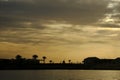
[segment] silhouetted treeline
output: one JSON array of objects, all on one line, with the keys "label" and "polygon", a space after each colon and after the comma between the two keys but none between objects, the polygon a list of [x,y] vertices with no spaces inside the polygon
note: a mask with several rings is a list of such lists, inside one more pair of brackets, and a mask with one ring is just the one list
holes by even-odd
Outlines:
[{"label": "silhouetted treeline", "polygon": [[84,59],[83,63],[86,67],[87,65],[89,69],[108,69],[112,70],[112,69],[116,70],[120,69],[120,58],[112,59],[100,59],[96,57],[89,57],[85,59]]},{"label": "silhouetted treeline", "polygon": [[85,58],[83,62],[85,64],[90,65],[103,64],[120,64],[120,58],[112,59],[100,59],[96,57],[87,57],[89,58]]},{"label": "silhouetted treeline", "polygon": [[63,60],[63,61],[59,63],[55,63],[51,60],[49,60],[49,63],[46,63],[46,61],[47,57],[45,56],[42,57],[42,59],[38,59],[38,56],[37,55],[33,55],[31,59],[28,59],[24,58],[20,55],[15,55],[17,56],[13,59],[0,59],[0,67],[1,71],[3,68],[3,70],[8,69],[90,69],[94,70],[96,69],[105,70],[103,69],[108,70],[106,69],[111,70],[120,70],[120,58],[112,59],[100,59],[96,57],[89,57],[84,59],[83,62],[84,63],[72,63],[71,60],[68,60],[67,64],[65,60]]}]

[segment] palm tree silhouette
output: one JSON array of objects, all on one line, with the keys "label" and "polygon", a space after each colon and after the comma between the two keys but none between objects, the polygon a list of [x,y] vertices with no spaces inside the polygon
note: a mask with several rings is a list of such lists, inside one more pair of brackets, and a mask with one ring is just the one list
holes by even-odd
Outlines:
[{"label": "palm tree silhouette", "polygon": [[45,56],[41,57],[43,58],[43,62],[45,65],[45,61],[47,57]]},{"label": "palm tree silhouette", "polygon": [[69,64],[71,63],[71,60],[68,60]]},{"label": "palm tree silhouette", "polygon": [[65,60],[64,61],[63,59],[62,64],[65,64]]},{"label": "palm tree silhouette", "polygon": [[32,56],[35,61],[38,57],[37,55],[36,55],[34,55]]},{"label": "palm tree silhouette", "polygon": [[50,64],[54,61],[50,60],[50,62],[49,60]]},{"label": "palm tree silhouette", "polygon": [[20,55],[16,55],[15,59],[16,57],[16,60],[18,60],[22,59],[22,56]]}]

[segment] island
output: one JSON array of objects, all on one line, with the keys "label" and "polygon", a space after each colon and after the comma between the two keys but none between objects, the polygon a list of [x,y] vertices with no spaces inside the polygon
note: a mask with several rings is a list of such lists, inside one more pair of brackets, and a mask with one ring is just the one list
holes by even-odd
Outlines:
[{"label": "island", "polygon": [[12,59],[0,59],[0,70],[43,70],[50,69],[48,70],[59,69],[64,69],[75,70],[73,69],[80,70],[120,70],[120,59],[119,57],[115,59],[100,59],[97,57],[88,57],[83,60],[82,63],[72,63],[71,60],[68,60],[67,64],[64,59],[61,63],[55,63],[51,60],[49,60],[49,63],[46,63],[46,58],[48,57],[44,56],[43,55],[42,59],[38,59],[38,56],[37,55],[33,55],[31,59],[22,58],[22,56],[20,55],[16,55],[16,57]]}]

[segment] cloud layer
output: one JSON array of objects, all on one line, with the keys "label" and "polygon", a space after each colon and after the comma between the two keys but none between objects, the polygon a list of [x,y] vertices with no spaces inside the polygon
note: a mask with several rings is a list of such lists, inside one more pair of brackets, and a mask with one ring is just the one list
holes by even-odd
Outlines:
[{"label": "cloud layer", "polygon": [[[114,36],[116,40],[117,40],[119,36],[119,0],[100,0],[102,1],[96,0],[0,0],[0,6],[1,4],[0,11],[0,42],[7,42],[23,44],[25,43],[32,44],[44,44],[44,45],[49,44],[56,45],[61,44],[63,45],[70,44],[97,43],[108,43],[115,40],[112,39]],[[113,29],[114,27],[118,29],[117,30]]]},{"label": "cloud layer", "polygon": [[[83,59],[84,57],[93,56],[108,57],[112,57],[112,58],[119,55],[120,51],[119,49],[120,45],[120,8],[119,3],[120,5],[120,0],[0,0],[0,53],[0,57],[12,57],[19,53],[24,55],[28,57],[35,53],[41,56],[44,55],[48,56],[57,61],[60,57],[60,60],[66,59],[66,57],[70,59]],[[61,57],[58,56],[63,56]]]},{"label": "cloud layer", "polygon": [[104,18],[100,20],[100,23],[103,24],[101,25],[105,27],[109,27],[113,28],[111,27],[116,28],[120,28],[120,0],[110,0],[110,2],[108,4],[107,9],[111,10],[107,13],[106,13]]}]

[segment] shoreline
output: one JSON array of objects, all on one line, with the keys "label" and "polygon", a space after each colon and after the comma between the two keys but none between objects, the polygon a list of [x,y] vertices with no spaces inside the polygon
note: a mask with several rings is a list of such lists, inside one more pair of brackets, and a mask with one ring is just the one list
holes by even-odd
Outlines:
[{"label": "shoreline", "polygon": [[43,64],[29,65],[22,65],[18,64],[20,65],[0,65],[0,70],[120,70],[120,66],[111,65],[113,66],[109,65],[103,65],[105,66],[101,65],[91,65],[77,64]]}]

